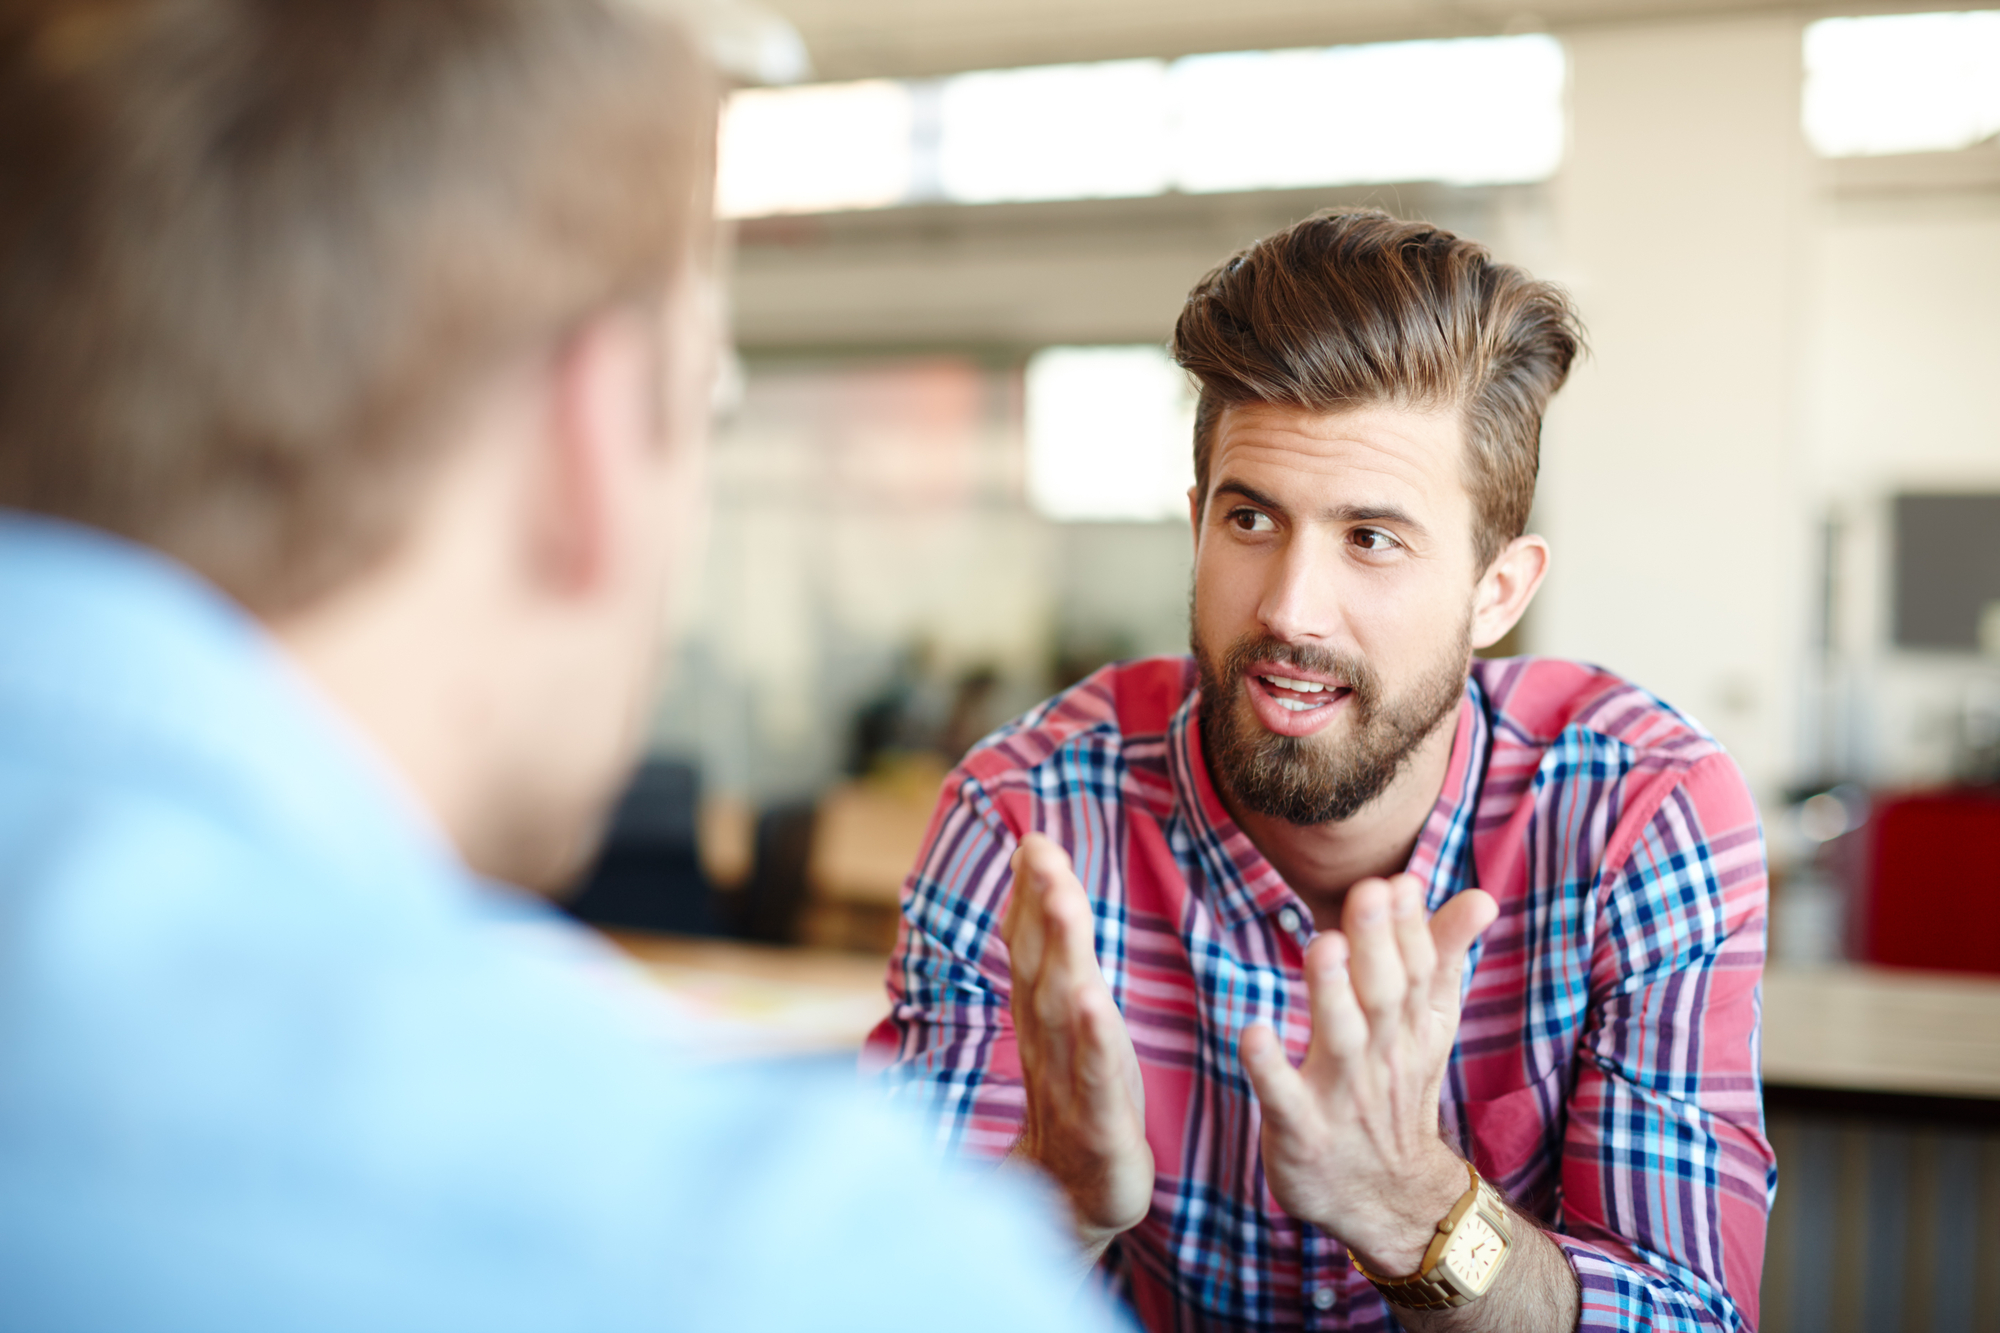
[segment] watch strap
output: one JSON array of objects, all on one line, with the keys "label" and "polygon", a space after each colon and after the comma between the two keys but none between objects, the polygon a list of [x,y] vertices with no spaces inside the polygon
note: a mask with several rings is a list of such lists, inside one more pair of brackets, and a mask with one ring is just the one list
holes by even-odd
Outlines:
[{"label": "watch strap", "polygon": [[1476,1169],[1468,1162],[1469,1187],[1437,1226],[1436,1233],[1421,1260],[1417,1272],[1397,1279],[1371,1273],[1349,1248],[1348,1256],[1353,1268],[1372,1283],[1388,1302],[1407,1309],[1426,1310],[1457,1308],[1473,1302],[1482,1292],[1466,1292],[1439,1272],[1440,1263],[1460,1220],[1476,1210],[1485,1212],[1511,1247],[1511,1233],[1504,1223],[1505,1216],[1497,1191],[1480,1177]]}]

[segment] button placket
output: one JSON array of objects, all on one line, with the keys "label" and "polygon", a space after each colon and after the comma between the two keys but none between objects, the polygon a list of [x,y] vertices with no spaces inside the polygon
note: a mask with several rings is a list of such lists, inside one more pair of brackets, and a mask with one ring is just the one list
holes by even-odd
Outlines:
[{"label": "button placket", "polygon": [[1340,1261],[1345,1249],[1315,1227],[1306,1227],[1302,1238],[1304,1325],[1311,1330],[1332,1330],[1340,1327],[1343,1313]]}]

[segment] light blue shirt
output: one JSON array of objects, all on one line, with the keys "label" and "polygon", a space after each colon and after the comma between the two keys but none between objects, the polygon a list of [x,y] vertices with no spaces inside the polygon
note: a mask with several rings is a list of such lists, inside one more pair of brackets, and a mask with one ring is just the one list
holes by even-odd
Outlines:
[{"label": "light blue shirt", "polygon": [[1109,1327],[1101,1308],[1074,1299],[1053,1231],[1025,1196],[933,1161],[904,1127],[843,1079],[771,1067],[709,1068],[677,1052],[657,1016],[605,977],[609,962],[539,905],[481,886],[395,794],[375,761],[292,670],[253,620],[169,560],[89,530],[0,510],[0,1328],[25,1331],[550,1330],[1059,1330]]}]

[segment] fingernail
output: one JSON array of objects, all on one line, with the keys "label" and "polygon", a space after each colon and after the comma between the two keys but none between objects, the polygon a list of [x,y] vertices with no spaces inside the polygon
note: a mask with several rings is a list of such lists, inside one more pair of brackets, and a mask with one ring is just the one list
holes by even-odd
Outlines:
[{"label": "fingernail", "polygon": [[1394,895],[1393,908],[1395,916],[1400,920],[1407,920],[1417,915],[1420,904],[1420,894],[1415,884],[1406,881],[1398,884]]}]

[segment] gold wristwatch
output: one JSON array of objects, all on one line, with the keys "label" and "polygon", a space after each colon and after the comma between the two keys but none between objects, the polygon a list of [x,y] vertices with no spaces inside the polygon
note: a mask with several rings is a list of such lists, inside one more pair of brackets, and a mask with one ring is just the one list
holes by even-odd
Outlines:
[{"label": "gold wristwatch", "polygon": [[1414,1274],[1400,1278],[1385,1278],[1369,1272],[1349,1249],[1350,1263],[1391,1303],[1405,1308],[1423,1310],[1454,1308],[1468,1304],[1486,1293],[1511,1249],[1511,1223],[1499,1195],[1468,1162],[1470,1186],[1440,1223]]}]

